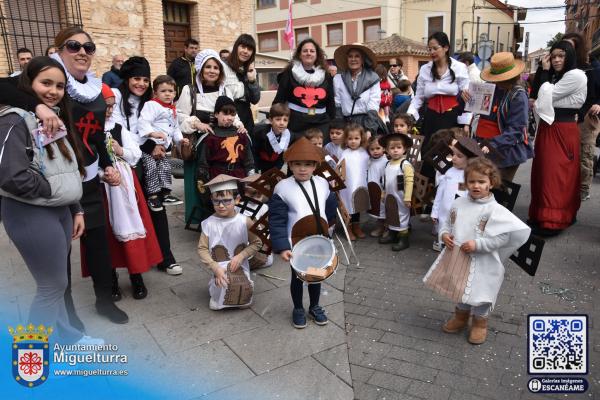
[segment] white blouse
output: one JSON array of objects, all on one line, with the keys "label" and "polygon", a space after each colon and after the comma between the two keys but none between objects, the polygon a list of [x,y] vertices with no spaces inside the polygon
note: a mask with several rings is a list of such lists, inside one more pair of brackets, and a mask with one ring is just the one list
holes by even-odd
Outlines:
[{"label": "white blouse", "polygon": [[[417,120],[419,119],[419,111],[425,100],[437,95],[443,95],[456,96],[459,92],[468,88],[470,80],[468,70],[466,65],[451,58],[451,62],[449,67],[439,80],[433,80],[431,71],[433,64],[432,60],[420,68],[417,84],[417,91],[407,111],[410,114]],[[471,113],[465,113],[458,117],[458,124],[469,124],[472,116]],[[454,83],[452,77],[450,73],[450,67],[454,73],[455,77]]]},{"label": "white blouse", "polygon": [[587,95],[587,77],[583,71],[579,69],[574,69],[565,73],[561,79],[554,84],[546,82],[540,87],[534,107],[535,113],[548,124],[553,124],[555,117],[555,108],[560,108],[579,109],[585,102]]},{"label": "white blouse", "polygon": [[353,105],[353,101],[342,80],[342,74],[337,74],[333,80],[334,86],[335,102],[336,108],[341,108],[343,116],[347,116],[359,114],[364,114],[370,111],[378,112],[381,99],[381,91],[379,83],[375,84],[368,89],[361,93],[354,106],[354,110],[352,110]]},{"label": "white blouse", "polygon": [[[130,95],[128,100],[132,110],[133,114],[127,118],[123,107],[121,103],[122,101],[122,95],[119,90],[112,88],[113,92],[115,96],[115,105],[113,109],[113,113],[112,118],[119,124],[130,131],[130,133],[137,137],[138,125],[138,112],[137,112],[140,101],[139,97],[134,95]],[[127,123],[129,119],[129,126]]]},{"label": "white blouse", "polygon": [[[177,102],[177,115],[180,127],[182,133],[186,134],[190,134],[196,131],[194,127],[196,123],[201,121],[192,113],[192,104],[189,85],[185,85]],[[196,110],[210,113],[214,112],[214,110],[217,98],[222,95],[226,95],[231,98],[233,98],[228,95],[226,90],[219,89],[219,91],[204,93],[196,93]],[[244,126],[236,113],[233,125],[238,128]]]}]

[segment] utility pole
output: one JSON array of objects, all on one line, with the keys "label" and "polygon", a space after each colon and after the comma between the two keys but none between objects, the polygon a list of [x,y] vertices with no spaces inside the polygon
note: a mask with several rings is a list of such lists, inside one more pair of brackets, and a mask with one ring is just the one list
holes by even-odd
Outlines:
[{"label": "utility pole", "polygon": [[499,48],[500,40],[499,36],[500,32],[500,26],[498,26],[497,31],[496,49],[496,53],[499,52]]},{"label": "utility pole", "polygon": [[451,29],[450,46],[450,55],[454,55],[455,46],[455,42],[456,18],[456,14],[457,0],[451,0],[451,24],[450,31]]}]

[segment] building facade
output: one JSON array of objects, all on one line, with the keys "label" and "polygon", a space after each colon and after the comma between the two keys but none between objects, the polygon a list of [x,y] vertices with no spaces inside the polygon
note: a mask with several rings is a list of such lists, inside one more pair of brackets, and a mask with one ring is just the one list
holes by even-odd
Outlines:
[{"label": "building facade", "polygon": [[162,0],[35,0],[36,7],[31,7],[31,0],[4,0],[0,4],[1,9],[3,46],[0,46],[0,76],[5,76],[19,67],[16,61],[16,48],[28,46],[36,55],[43,55],[45,48],[53,43],[54,35],[62,28],[69,25],[81,25],[92,37],[97,46],[93,68],[98,74],[110,69],[113,54],[122,54],[126,56],[143,55],[149,60],[153,76],[166,73],[168,63],[183,53],[183,41],[190,37],[198,39],[201,48],[230,48],[239,34],[244,32],[254,34],[254,0],[189,0],[184,3]]},{"label": "building facade", "polygon": [[[425,44],[428,36],[435,31],[444,31],[450,35],[450,10],[451,0],[374,0],[367,2],[340,0],[295,0],[293,6],[293,20],[296,43],[309,36],[313,37],[326,51],[328,58],[332,58],[335,49],[341,45],[357,42],[364,43],[383,39],[393,34]],[[516,51],[516,44],[522,40],[522,30],[516,22],[525,18],[524,13],[518,12],[512,7],[498,0],[458,0],[455,35],[456,39],[455,47],[456,51],[473,50],[477,36],[477,23],[479,19],[479,34],[487,33],[489,21],[489,39],[497,43],[497,51]],[[256,30],[260,52],[281,57],[289,57],[290,49],[284,38],[284,33],[288,12],[289,0],[256,0]]]},{"label": "building facade", "polygon": [[596,57],[600,56],[600,0],[566,0],[566,7],[565,11],[566,21],[566,32],[578,32],[583,35],[587,42],[591,46],[592,52]]}]

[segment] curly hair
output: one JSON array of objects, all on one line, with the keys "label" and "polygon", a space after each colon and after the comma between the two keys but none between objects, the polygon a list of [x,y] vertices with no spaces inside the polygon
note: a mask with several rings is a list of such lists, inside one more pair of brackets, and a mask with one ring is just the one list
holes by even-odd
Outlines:
[{"label": "curly hair", "polygon": [[346,126],[344,130],[345,136],[345,140],[343,144],[342,143],[342,148],[347,148],[346,141],[349,136],[350,132],[357,131],[359,132],[361,138],[360,147],[366,148],[365,147],[367,146],[367,142],[368,140],[366,131],[363,127],[362,125],[355,123],[351,123],[347,125]]},{"label": "curly hair", "polygon": [[490,181],[491,187],[495,187],[498,188],[502,182],[500,173],[496,165],[490,160],[484,157],[478,157],[469,159],[466,167],[464,171],[465,182],[468,182],[468,177],[471,172],[476,172],[480,174],[484,175],[488,177]]}]

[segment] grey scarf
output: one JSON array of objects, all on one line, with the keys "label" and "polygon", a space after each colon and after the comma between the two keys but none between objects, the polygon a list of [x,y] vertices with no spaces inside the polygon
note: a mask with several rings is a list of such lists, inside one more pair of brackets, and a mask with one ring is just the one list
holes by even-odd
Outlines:
[{"label": "grey scarf", "polygon": [[354,109],[354,105],[359,98],[361,94],[370,88],[374,85],[380,82],[379,76],[372,70],[367,68],[364,68],[357,78],[356,85],[356,90],[354,90],[353,85],[351,72],[347,70],[342,73],[342,80],[344,84],[354,103],[353,104],[351,115],[353,114]]}]

